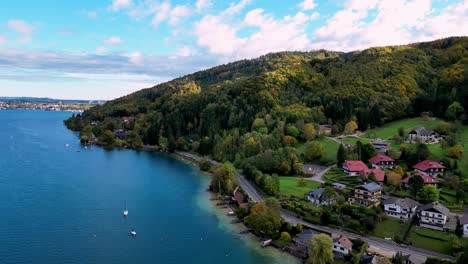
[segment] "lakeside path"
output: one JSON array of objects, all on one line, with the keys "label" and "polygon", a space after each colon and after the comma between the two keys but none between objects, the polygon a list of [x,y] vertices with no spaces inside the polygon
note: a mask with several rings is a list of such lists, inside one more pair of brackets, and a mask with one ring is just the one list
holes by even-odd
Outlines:
[{"label": "lakeside path", "polygon": [[[442,259],[456,260],[454,257],[420,248],[405,245],[401,246],[393,241],[389,241],[381,238],[370,236],[364,236],[346,231],[324,226],[313,224],[305,221],[299,218],[294,214],[288,211],[281,209],[281,215],[283,219],[293,225],[299,223],[304,226],[322,232],[337,236],[344,235],[353,239],[360,239],[366,242],[371,246],[387,252],[401,252],[405,255],[411,255],[424,263],[427,257],[436,257]],[[264,195],[240,173],[236,172],[235,175],[241,187],[254,202],[262,202]],[[219,165],[220,163],[205,157],[201,157],[190,153],[177,151],[175,154],[187,159],[197,162],[204,160],[210,161],[213,165]]]}]

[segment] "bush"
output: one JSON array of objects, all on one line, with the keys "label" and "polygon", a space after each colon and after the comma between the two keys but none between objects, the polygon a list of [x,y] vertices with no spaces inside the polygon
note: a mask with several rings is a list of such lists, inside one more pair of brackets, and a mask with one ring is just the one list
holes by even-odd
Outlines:
[{"label": "bush", "polygon": [[206,160],[202,160],[204,161],[200,162],[199,167],[202,171],[209,171],[212,167],[212,166],[211,162],[210,162]]}]

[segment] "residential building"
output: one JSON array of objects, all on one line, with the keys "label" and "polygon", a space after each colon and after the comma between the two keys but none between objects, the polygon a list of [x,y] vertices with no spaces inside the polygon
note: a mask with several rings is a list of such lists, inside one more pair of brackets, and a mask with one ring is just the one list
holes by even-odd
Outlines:
[{"label": "residential building", "polygon": [[433,202],[420,206],[418,209],[419,226],[426,228],[438,230],[442,231],[446,230],[445,225],[448,221],[448,217],[450,212],[449,209],[437,202]]},{"label": "residential building", "polygon": [[438,162],[430,160],[425,160],[420,162],[413,166],[414,170],[418,172],[423,173],[422,174],[430,176],[434,178],[438,176],[438,175],[442,175],[444,174],[445,166]]},{"label": "residential building", "polygon": [[410,142],[431,143],[438,142],[441,140],[441,136],[437,133],[431,130],[429,130],[423,127],[422,127],[411,130],[408,135],[408,141]]},{"label": "residential building", "polygon": [[123,117],[121,118],[124,123],[132,122],[134,121],[134,117],[128,116]]},{"label": "residential building", "polygon": [[416,173],[402,180],[402,182],[406,187],[410,187],[408,185],[410,179],[415,176],[420,176],[423,180],[425,185],[427,184],[431,185],[435,185],[437,186],[439,182],[435,179],[429,176],[420,173]]},{"label": "residential building", "polygon": [[372,182],[362,185],[361,185],[355,188],[351,196],[348,200],[350,204],[353,204],[367,206],[378,206],[380,203],[381,195],[381,191],[382,187],[379,184]]},{"label": "residential building", "polygon": [[347,160],[342,164],[342,168],[344,172],[350,176],[355,176],[367,169],[368,169],[367,165],[362,162],[363,161],[357,160]]},{"label": "residential building", "polygon": [[333,251],[338,258],[349,255],[352,250],[353,243],[346,237],[346,236],[342,235],[334,239],[333,240]]},{"label": "residential building", "polygon": [[384,212],[390,217],[396,218],[404,220],[410,219],[415,215],[417,208],[421,205],[417,202],[409,198],[395,198],[391,197],[383,201],[384,207]]},{"label": "residential building", "polygon": [[332,133],[332,125],[328,124],[324,124],[319,126],[319,134],[322,135],[328,135]]},{"label": "residential building", "polygon": [[383,140],[379,138],[374,140],[371,143],[375,150],[379,152],[387,152],[390,148],[390,144],[384,140]]},{"label": "residential building", "polygon": [[367,169],[360,173],[367,178],[368,178],[371,173],[373,173],[378,183],[379,182],[384,182],[385,180],[385,172],[378,168],[374,169]]},{"label": "residential building", "polygon": [[395,160],[392,158],[384,154],[380,153],[378,154],[370,159],[369,160],[370,164],[371,163],[372,168],[391,169],[393,169],[395,166]]},{"label": "residential building", "polygon": [[301,251],[303,251],[307,253],[309,251],[310,241],[312,238],[321,233],[308,229],[304,229],[302,232],[293,237],[293,241],[299,249]]},{"label": "residential building", "polygon": [[325,197],[324,194],[325,188],[319,188],[311,191],[306,194],[306,198],[312,203],[318,206],[330,205],[336,202],[338,198],[338,195],[334,192],[333,196],[331,197]]},{"label": "residential building", "polygon": [[464,237],[468,237],[468,214],[463,215],[465,216],[459,218],[460,224],[461,226],[462,224],[463,236]]}]

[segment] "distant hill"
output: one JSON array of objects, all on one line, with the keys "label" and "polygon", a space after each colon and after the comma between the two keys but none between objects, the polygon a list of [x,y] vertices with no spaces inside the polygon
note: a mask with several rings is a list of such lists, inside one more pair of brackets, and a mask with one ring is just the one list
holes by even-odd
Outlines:
[{"label": "distant hill", "polygon": [[[146,144],[158,144],[160,136],[168,140],[170,146],[180,148],[192,148],[188,142],[197,142],[197,151],[204,153],[226,152],[218,155],[224,160],[231,160],[246,158],[269,149],[274,150],[289,144],[282,141],[282,136],[292,136],[301,140],[304,124],[311,123],[317,130],[319,124],[332,124],[334,133],[342,131],[349,120],[355,119],[361,131],[409,116],[418,116],[423,112],[430,112],[435,116],[444,116],[448,106],[457,100],[468,111],[468,88],[465,69],[468,62],[468,37],[453,37],[434,41],[400,46],[381,47],[345,53],[322,50],[309,52],[283,52],[269,54],[256,59],[239,61],[219,66],[175,79],[92,108],[80,117],[67,122],[71,129],[82,131],[93,121],[102,121],[93,131],[99,137],[104,131],[123,126],[117,120],[124,116],[137,116],[134,126],[126,127],[132,130],[129,142],[142,142]],[[267,136],[254,135],[252,131]],[[230,148],[225,152],[224,147]]]},{"label": "distant hill", "polygon": [[100,100],[70,100],[56,99],[44,97],[43,98],[33,97],[0,97],[0,101],[10,101],[27,102],[48,103],[57,103],[59,102],[71,104],[101,104],[105,102],[106,101]]}]

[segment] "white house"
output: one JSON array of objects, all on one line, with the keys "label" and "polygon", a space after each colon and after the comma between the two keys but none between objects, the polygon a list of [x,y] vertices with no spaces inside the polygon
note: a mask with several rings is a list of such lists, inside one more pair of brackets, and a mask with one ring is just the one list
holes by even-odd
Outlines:
[{"label": "white house", "polygon": [[411,219],[414,215],[416,212],[417,208],[420,204],[417,202],[409,198],[394,198],[392,197],[387,199],[383,202],[384,206],[384,210],[386,214],[390,217],[396,218],[404,220]]},{"label": "white house", "polygon": [[442,139],[440,135],[432,130],[428,130],[423,127],[422,127],[411,130],[408,135],[408,141],[411,142],[416,142],[427,143],[438,142]]},{"label": "white house", "polygon": [[466,214],[458,220],[460,220],[460,225],[462,225],[463,235],[464,237],[468,237],[468,214]]},{"label": "white house", "polygon": [[349,254],[352,250],[353,243],[345,236],[343,235],[332,240],[334,241],[333,246],[333,250],[335,254],[336,255],[341,256],[345,256]]},{"label": "white house", "polygon": [[437,202],[433,202],[419,207],[418,210],[419,226],[427,228],[436,230],[445,231],[445,224],[447,223],[449,214],[450,213],[449,209]]},{"label": "white house", "polygon": [[319,188],[311,191],[306,194],[306,198],[312,203],[318,206],[329,205],[334,204],[337,200],[338,196],[335,192],[332,197],[325,197],[324,194],[325,188]]}]

